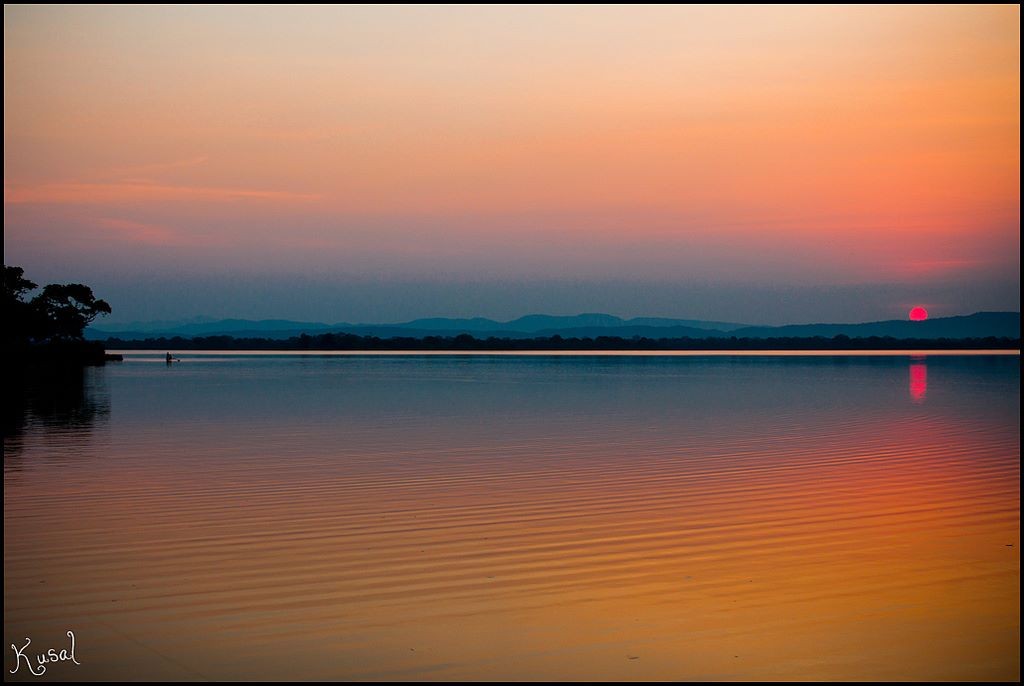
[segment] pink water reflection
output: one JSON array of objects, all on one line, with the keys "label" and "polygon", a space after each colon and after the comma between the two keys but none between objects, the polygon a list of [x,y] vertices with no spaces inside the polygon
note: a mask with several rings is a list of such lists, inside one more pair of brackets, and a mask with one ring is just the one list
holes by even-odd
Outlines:
[{"label": "pink water reflection", "polygon": [[923,359],[920,361],[912,361],[909,370],[909,391],[911,399],[914,403],[923,403],[926,398],[928,384],[927,375],[927,366]]}]

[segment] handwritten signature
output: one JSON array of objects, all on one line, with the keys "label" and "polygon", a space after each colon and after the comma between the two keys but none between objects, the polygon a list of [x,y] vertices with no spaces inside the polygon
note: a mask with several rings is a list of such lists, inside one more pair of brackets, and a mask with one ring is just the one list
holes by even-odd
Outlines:
[{"label": "handwritten signature", "polygon": [[[15,666],[8,673],[13,674],[17,673],[23,664],[32,675],[41,676],[47,671],[47,665],[54,662],[71,661],[77,665],[81,664],[75,657],[75,637],[73,631],[69,630],[66,634],[70,640],[70,649],[65,648],[61,649],[52,648],[42,653],[28,654],[26,652],[31,644],[31,639],[26,636],[24,645],[19,648],[14,643],[10,644],[15,656]],[[33,656],[36,660],[33,665]]]}]

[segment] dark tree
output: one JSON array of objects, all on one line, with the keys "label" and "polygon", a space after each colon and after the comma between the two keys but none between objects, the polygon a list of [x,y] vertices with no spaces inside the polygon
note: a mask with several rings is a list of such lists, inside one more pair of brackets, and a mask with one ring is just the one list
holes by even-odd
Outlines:
[{"label": "dark tree", "polygon": [[51,340],[82,340],[85,327],[101,314],[109,314],[112,310],[107,302],[94,296],[91,288],[82,284],[51,284],[44,287],[42,292],[31,301],[31,305],[42,315],[45,337]]},{"label": "dark tree", "polygon": [[8,304],[16,302],[22,302],[22,298],[29,292],[38,288],[37,284],[25,278],[23,268],[3,265],[3,295],[5,308]]},{"label": "dark tree", "polygon": [[4,265],[3,270],[4,331],[3,338],[5,351],[24,350],[29,347],[37,349],[46,344],[74,344],[82,348],[85,344],[83,338],[84,330],[98,315],[111,313],[111,307],[106,301],[96,298],[90,287],[82,284],[52,284],[45,286],[39,294],[29,300],[28,296],[38,285],[25,277],[23,268]]},{"label": "dark tree", "polygon": [[35,310],[32,305],[24,300],[25,295],[39,287],[33,282],[25,278],[23,268],[3,265],[3,287],[4,329],[3,338],[6,344],[27,341],[32,335],[37,327],[38,321]]}]

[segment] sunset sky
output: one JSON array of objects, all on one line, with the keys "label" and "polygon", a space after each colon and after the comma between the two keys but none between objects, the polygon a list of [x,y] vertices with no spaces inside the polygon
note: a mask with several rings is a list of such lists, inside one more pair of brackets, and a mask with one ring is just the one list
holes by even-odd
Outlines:
[{"label": "sunset sky", "polygon": [[899,319],[915,304],[938,316],[1020,307],[1020,15],[1018,6],[754,7],[44,7],[4,6],[4,262],[23,267],[33,281],[85,281],[113,305],[115,322],[205,316],[386,322],[425,316],[485,316],[507,319],[534,312],[566,314],[588,311],[773,323]]}]

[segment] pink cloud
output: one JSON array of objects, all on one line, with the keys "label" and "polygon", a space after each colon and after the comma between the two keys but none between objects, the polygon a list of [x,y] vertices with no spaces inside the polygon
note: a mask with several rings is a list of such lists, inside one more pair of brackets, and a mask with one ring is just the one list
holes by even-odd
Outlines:
[{"label": "pink cloud", "polygon": [[105,235],[118,241],[155,246],[178,246],[203,244],[204,241],[193,236],[189,236],[168,227],[123,219],[111,218],[102,218],[96,221],[96,225]]},{"label": "pink cloud", "polygon": [[242,200],[260,200],[282,202],[310,202],[320,198],[319,194],[298,193],[283,191],[212,187],[177,186],[145,181],[109,183],[63,182],[24,186],[5,185],[5,204],[93,204],[114,205],[127,202],[181,200],[202,200],[218,202],[228,202]]}]

